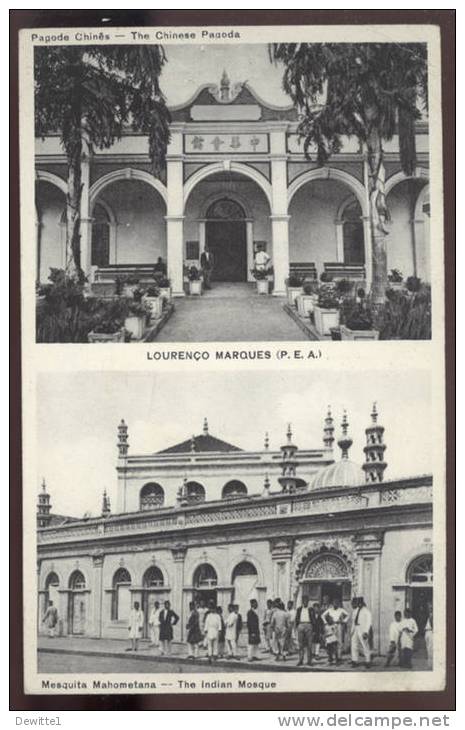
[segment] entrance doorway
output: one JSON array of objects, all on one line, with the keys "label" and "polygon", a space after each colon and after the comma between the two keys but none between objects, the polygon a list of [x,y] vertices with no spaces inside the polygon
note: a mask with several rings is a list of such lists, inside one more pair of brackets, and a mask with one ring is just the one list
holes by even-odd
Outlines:
[{"label": "entrance doorway", "polygon": [[206,244],[211,254],[213,267],[210,280],[218,282],[247,282],[247,247],[245,214],[241,206],[236,202],[227,198],[214,202],[207,211],[206,232]]},{"label": "entrance doorway", "polygon": [[218,583],[217,574],[213,566],[207,563],[203,563],[196,568],[193,578],[193,601],[204,601],[207,607],[212,600],[215,606],[217,605],[217,590],[216,588]]},{"label": "entrance doorway", "polygon": [[345,608],[349,607],[351,595],[351,583],[348,581],[311,581],[302,583],[302,596],[308,596],[310,604],[318,602],[323,611],[330,606],[335,599],[339,600],[339,604]]},{"label": "entrance doorway", "polygon": [[87,602],[86,597],[87,595],[85,578],[81,571],[77,570],[70,576],[69,587],[68,620],[68,633],[75,635],[84,635],[86,626],[86,606]]},{"label": "entrance doorway", "polygon": [[433,559],[431,554],[426,554],[418,557],[411,563],[407,571],[407,580],[408,586],[406,601],[406,607],[410,608],[413,616],[418,626],[418,634],[417,639],[423,637],[425,626],[428,616],[428,611],[429,605],[433,603]]}]

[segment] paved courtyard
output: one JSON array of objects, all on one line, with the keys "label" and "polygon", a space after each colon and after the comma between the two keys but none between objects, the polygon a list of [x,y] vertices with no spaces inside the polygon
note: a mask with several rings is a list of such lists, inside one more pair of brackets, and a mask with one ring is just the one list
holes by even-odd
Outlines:
[{"label": "paved courtyard", "polygon": [[207,291],[201,296],[190,296],[175,299],[175,311],[165,326],[153,341],[160,342],[207,342],[216,341],[220,342],[261,341],[302,341],[308,339],[298,326],[283,310],[284,299],[279,297],[257,295],[254,283],[214,283],[212,290]]},{"label": "paved courtyard", "polygon": [[[146,642],[141,642],[140,649],[137,653],[126,650],[128,642],[118,640],[60,637],[53,639],[46,637],[39,637],[38,671],[44,673],[77,673],[81,672],[104,673],[116,673],[133,672],[137,673],[202,672],[219,671],[223,672],[254,671],[293,672],[297,671],[308,672],[341,672],[354,671],[351,666],[349,656],[345,655],[340,666],[329,665],[324,651],[320,660],[314,662],[312,666],[297,667],[297,655],[288,656],[287,661],[276,661],[273,655],[260,651],[258,662],[248,663],[246,655],[246,647],[240,647],[238,651],[240,660],[218,659],[211,667],[203,650],[198,660],[194,661],[187,659],[187,648],[185,644],[173,642],[171,656],[163,656]],[[384,668],[385,657],[374,657],[372,670],[365,670],[362,665],[359,671],[400,671],[400,667],[393,665],[388,669]],[[426,659],[423,652],[419,651],[414,656],[414,669],[422,671],[427,670]]]}]

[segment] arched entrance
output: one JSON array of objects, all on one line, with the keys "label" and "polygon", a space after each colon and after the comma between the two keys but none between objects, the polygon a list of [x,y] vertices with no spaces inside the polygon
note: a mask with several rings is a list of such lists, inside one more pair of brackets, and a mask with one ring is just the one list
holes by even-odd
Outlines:
[{"label": "arched entrance", "polygon": [[58,609],[59,605],[59,580],[58,576],[54,571],[48,574],[45,583],[44,605],[46,610],[50,600]]},{"label": "arched entrance", "polygon": [[418,626],[420,637],[424,635],[424,630],[428,614],[428,607],[433,601],[433,558],[431,554],[424,554],[414,559],[410,564],[408,568],[406,577],[408,585],[406,599],[406,607],[410,608],[413,616]]},{"label": "arched entrance", "polygon": [[142,583],[143,590],[142,593],[142,609],[144,613],[144,630],[143,634],[145,638],[149,638],[149,630],[148,623],[151,610],[155,601],[159,601],[161,608],[164,595],[164,577],[160,568],[155,565],[151,565],[145,572],[143,576]]},{"label": "arched entrance", "polygon": [[119,568],[114,574],[112,582],[112,595],[111,618],[114,621],[126,621],[129,617],[131,606],[131,592],[130,590],[132,581],[130,573],[124,568]]},{"label": "arched entrance", "polygon": [[84,575],[80,570],[75,570],[69,578],[68,621],[68,634],[81,635],[85,634],[87,614],[87,598],[86,581]]},{"label": "arched entrance", "polygon": [[255,598],[258,602],[258,594],[257,590],[258,578],[257,568],[249,561],[243,561],[234,568],[232,575],[232,580],[233,590],[232,601],[239,606],[239,612],[244,618],[250,607],[250,600]]},{"label": "arched entrance", "polygon": [[213,601],[216,607],[217,601],[217,589],[218,580],[216,571],[211,564],[206,563],[202,563],[195,570],[193,578],[193,600],[204,600],[207,606],[210,601]]},{"label": "arched entrance", "polygon": [[303,572],[303,576],[300,581],[302,596],[308,596],[311,603],[318,602],[323,609],[328,607],[336,597],[340,603],[347,611],[350,607],[351,591],[352,586],[348,566],[342,557],[334,553],[326,552],[310,558]]},{"label": "arched entrance", "polygon": [[206,246],[211,253],[213,265],[211,280],[221,282],[245,282],[247,278],[247,249],[245,213],[241,206],[233,199],[224,197],[211,204],[207,211],[206,219]]}]

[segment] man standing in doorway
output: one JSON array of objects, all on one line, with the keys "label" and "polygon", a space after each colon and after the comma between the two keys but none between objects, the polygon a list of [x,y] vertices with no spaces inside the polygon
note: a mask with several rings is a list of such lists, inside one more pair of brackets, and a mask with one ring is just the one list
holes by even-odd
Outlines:
[{"label": "man standing in doorway", "polygon": [[207,243],[204,250],[201,255],[200,261],[203,277],[204,289],[211,289],[211,274],[213,266],[213,258]]},{"label": "man standing in doorway", "polygon": [[412,657],[413,653],[414,639],[418,632],[418,625],[413,617],[410,609],[406,608],[404,612],[404,618],[400,626],[400,649],[401,657],[400,664],[403,668],[412,669]]},{"label": "man standing in doorway", "polygon": [[129,631],[129,637],[131,641],[131,646],[126,649],[126,651],[137,651],[140,637],[141,639],[144,622],[144,613],[140,608],[140,604],[136,601],[130,612],[128,629]]},{"label": "man standing in doorway", "polygon": [[171,654],[171,643],[173,639],[173,627],[179,622],[179,617],[172,609],[169,601],[164,601],[164,607],[160,612],[159,616],[160,628],[160,639],[162,646],[161,654]]},{"label": "man standing in doorway", "polygon": [[248,662],[258,661],[257,652],[260,641],[260,630],[258,612],[257,613],[258,605],[256,599],[250,599],[250,608],[247,614],[248,644]]},{"label": "man standing in doorway", "polygon": [[297,635],[299,650],[299,660],[297,666],[302,666],[304,661],[305,650],[307,654],[307,665],[312,666],[312,650],[313,632],[314,616],[313,611],[309,606],[309,599],[307,595],[302,598],[302,605],[297,609],[296,620]]},{"label": "man standing in doorway", "polygon": [[159,617],[160,613],[160,605],[158,601],[155,601],[149,616],[149,626],[151,643],[150,645],[158,649],[160,641],[159,637],[160,629],[160,621]]},{"label": "man standing in doorway", "polygon": [[351,663],[354,668],[358,666],[359,655],[360,649],[364,655],[366,669],[371,667],[371,654],[369,641],[370,631],[372,628],[372,618],[371,613],[365,604],[364,599],[360,597],[352,599],[352,605],[353,611],[352,615],[351,638]]}]

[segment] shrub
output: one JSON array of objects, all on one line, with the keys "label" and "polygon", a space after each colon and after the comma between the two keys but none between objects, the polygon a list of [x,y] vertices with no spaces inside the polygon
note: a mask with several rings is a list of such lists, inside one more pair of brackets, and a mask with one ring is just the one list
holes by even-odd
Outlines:
[{"label": "shrub", "polygon": [[262,269],[254,267],[251,271],[252,274],[256,280],[266,280],[269,274],[269,269]]},{"label": "shrub", "polygon": [[291,273],[287,279],[286,280],[286,284],[287,286],[292,288],[292,287],[296,288],[302,286],[302,278],[296,275]]},{"label": "shrub", "polygon": [[304,281],[303,286],[303,291],[305,295],[309,295],[316,294],[318,291],[318,286],[316,282],[308,281]]},{"label": "shrub", "polygon": [[421,285],[421,279],[415,276],[411,276],[407,278],[406,283],[406,289],[412,293],[416,293],[420,291]]},{"label": "shrub", "polygon": [[341,279],[336,282],[336,291],[342,296],[349,294],[353,290],[354,286],[352,282],[347,279]]},{"label": "shrub", "polygon": [[159,297],[160,293],[158,286],[152,285],[151,285],[146,289],[145,294],[145,296],[152,297]]},{"label": "shrub", "polygon": [[333,285],[331,284],[325,284],[320,287],[318,294],[318,307],[325,309],[332,309],[340,307],[341,302],[339,298]]},{"label": "shrub", "polygon": [[195,266],[191,266],[188,270],[188,274],[187,274],[189,281],[195,281],[199,280],[201,275],[199,269]]},{"label": "shrub", "polygon": [[431,291],[429,285],[421,285],[419,291],[412,295],[403,290],[387,290],[387,302],[379,314],[380,339],[385,340],[390,339],[423,340],[431,339]]},{"label": "shrub", "polygon": [[325,271],[323,271],[320,276],[320,280],[325,283],[328,283],[333,281],[333,276],[329,273]]},{"label": "shrub", "polygon": [[403,276],[401,272],[397,269],[392,269],[389,275],[388,276],[388,280],[393,283],[401,283],[403,280]]},{"label": "shrub", "polygon": [[159,272],[155,272],[154,275],[154,279],[157,286],[161,288],[169,288],[171,285],[170,279],[164,274]]}]

